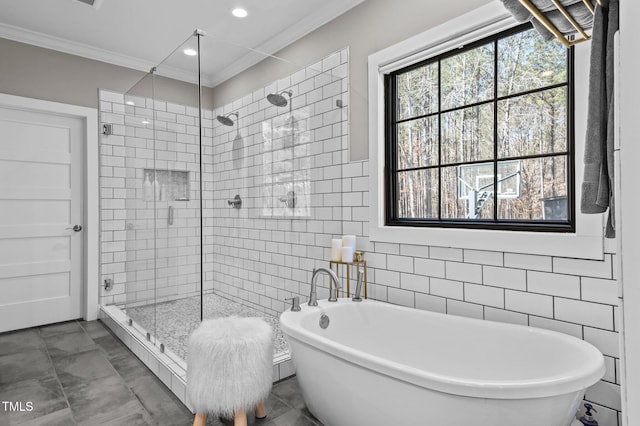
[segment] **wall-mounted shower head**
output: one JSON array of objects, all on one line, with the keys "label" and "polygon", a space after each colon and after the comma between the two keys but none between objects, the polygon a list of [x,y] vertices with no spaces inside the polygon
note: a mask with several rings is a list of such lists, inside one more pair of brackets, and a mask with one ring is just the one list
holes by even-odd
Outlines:
[{"label": "wall-mounted shower head", "polygon": [[229,117],[233,115],[235,116],[236,120],[240,117],[239,116],[237,112],[233,112],[223,116],[219,114],[216,118],[220,123],[226,126],[232,126],[234,125],[234,121],[230,118]]},{"label": "wall-mounted shower head", "polygon": [[283,94],[287,94],[291,100],[292,95],[292,91],[283,91],[278,94],[268,94],[267,96],[267,100],[273,105],[278,107],[282,107],[287,106],[288,102],[288,101],[283,95]]}]

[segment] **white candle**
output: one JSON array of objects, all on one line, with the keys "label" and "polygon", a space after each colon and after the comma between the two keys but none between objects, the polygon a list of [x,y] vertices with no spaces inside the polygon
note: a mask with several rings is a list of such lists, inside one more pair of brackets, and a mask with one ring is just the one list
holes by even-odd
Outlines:
[{"label": "white candle", "polygon": [[341,253],[342,243],[342,239],[332,239],[331,242],[331,260],[334,261],[340,261],[342,257]]},{"label": "white candle", "polygon": [[344,245],[341,249],[341,256],[342,262],[346,262],[349,263],[353,262],[354,250],[354,248],[350,246],[346,246],[345,248]]},{"label": "white candle", "polygon": [[344,235],[342,238],[342,246],[344,247],[348,246],[352,248],[355,253],[356,245],[356,236],[354,235]]}]

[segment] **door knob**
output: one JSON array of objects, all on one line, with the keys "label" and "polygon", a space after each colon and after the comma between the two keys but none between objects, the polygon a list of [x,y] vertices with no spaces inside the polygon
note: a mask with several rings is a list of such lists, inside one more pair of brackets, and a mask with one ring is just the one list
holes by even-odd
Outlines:
[{"label": "door knob", "polygon": [[82,226],[80,225],[74,225],[73,227],[69,227],[65,229],[71,230],[71,229],[76,232],[80,232],[82,230]]}]

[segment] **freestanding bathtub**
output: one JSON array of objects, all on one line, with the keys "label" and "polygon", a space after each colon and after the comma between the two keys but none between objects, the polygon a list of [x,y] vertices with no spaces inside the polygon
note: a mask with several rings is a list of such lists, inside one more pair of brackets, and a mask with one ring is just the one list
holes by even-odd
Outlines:
[{"label": "freestanding bathtub", "polygon": [[[407,308],[369,300],[357,303],[343,297],[337,302],[320,301],[317,307],[303,305],[300,312],[285,311],[281,316],[280,325],[289,342],[301,391],[309,409],[326,426],[397,426],[420,425],[450,426],[568,426],[572,421],[587,388],[603,377],[605,371],[603,355],[588,343],[568,335],[536,328],[453,316]],[[322,314],[330,319],[327,329],[319,327]]]}]

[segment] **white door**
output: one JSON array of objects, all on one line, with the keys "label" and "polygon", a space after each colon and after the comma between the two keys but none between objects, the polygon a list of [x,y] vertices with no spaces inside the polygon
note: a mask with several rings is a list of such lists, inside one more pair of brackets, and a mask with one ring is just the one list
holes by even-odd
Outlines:
[{"label": "white door", "polygon": [[83,254],[83,198],[83,156],[84,124],[80,118],[0,106],[0,332],[79,318],[83,312]]}]

